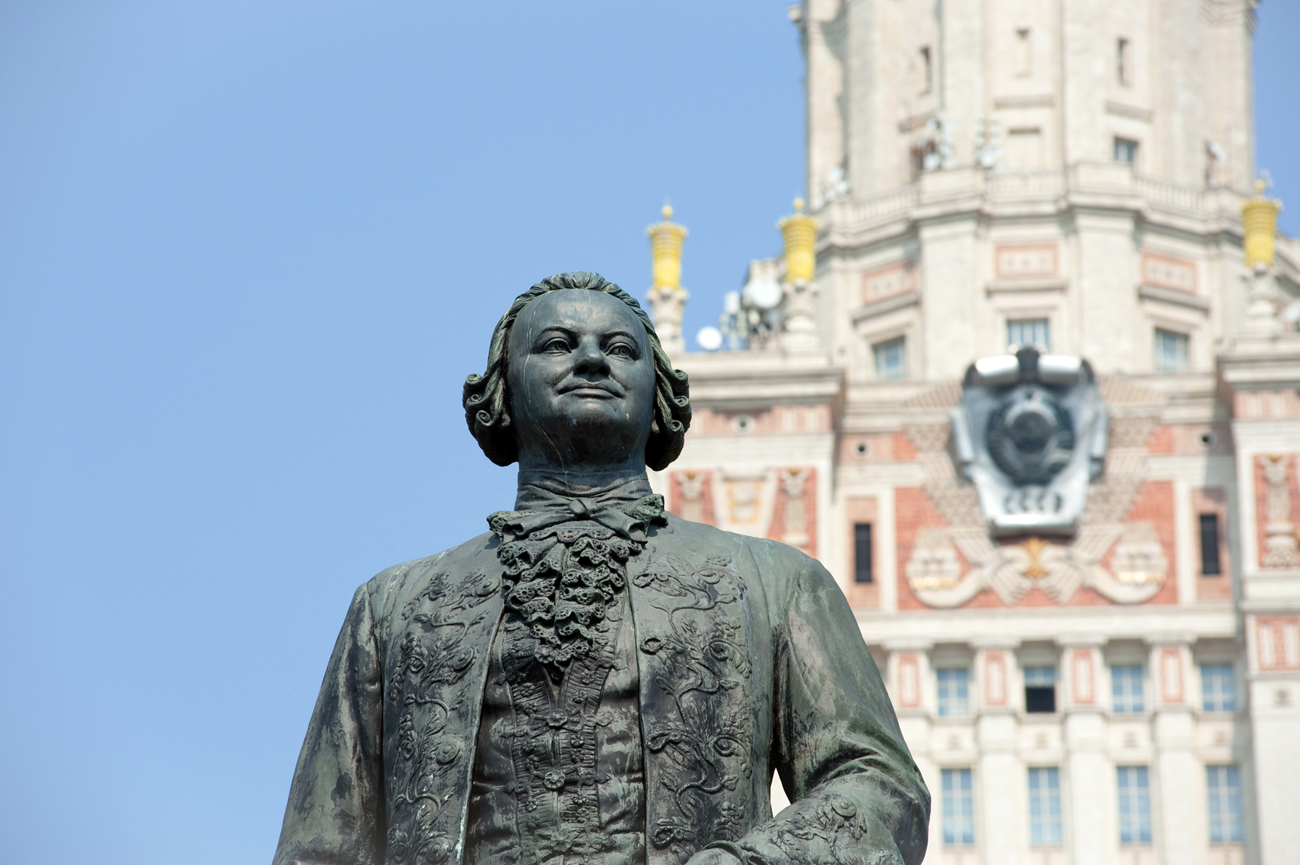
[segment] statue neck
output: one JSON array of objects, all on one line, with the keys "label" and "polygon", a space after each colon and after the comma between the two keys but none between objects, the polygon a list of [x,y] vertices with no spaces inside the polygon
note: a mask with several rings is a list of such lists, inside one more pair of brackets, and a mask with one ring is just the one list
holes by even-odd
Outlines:
[{"label": "statue neck", "polygon": [[606,471],[590,471],[550,468],[520,469],[518,475],[516,509],[524,510],[535,497],[535,490],[541,490],[554,495],[575,498],[634,500],[652,494],[644,467],[637,471],[622,469]]}]

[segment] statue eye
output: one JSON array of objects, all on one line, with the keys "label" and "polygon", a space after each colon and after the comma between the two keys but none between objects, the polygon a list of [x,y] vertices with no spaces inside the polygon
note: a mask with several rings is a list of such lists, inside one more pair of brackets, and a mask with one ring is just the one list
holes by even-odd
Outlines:
[{"label": "statue eye", "polygon": [[633,358],[635,354],[631,347],[623,343],[616,343],[607,349],[607,354],[618,357],[627,358]]},{"label": "statue eye", "polygon": [[567,340],[562,337],[556,337],[547,341],[543,347],[543,351],[547,352],[562,353],[566,353],[570,350],[570,346]]}]

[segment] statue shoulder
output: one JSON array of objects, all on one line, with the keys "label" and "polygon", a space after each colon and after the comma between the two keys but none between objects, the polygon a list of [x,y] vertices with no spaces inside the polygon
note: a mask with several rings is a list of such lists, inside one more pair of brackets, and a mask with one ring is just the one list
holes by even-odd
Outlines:
[{"label": "statue shoulder", "polygon": [[367,593],[372,609],[381,618],[412,596],[430,588],[436,589],[438,581],[431,579],[436,576],[466,577],[476,572],[495,566],[497,541],[492,533],[486,532],[461,544],[435,554],[395,565],[381,571],[360,588]]},{"label": "statue shoulder", "polygon": [[657,544],[669,552],[675,547],[705,556],[725,556],[731,558],[744,573],[752,570],[754,576],[762,580],[769,590],[791,588],[801,579],[825,575],[825,579],[834,582],[821,563],[797,548],[779,541],[730,532],[706,524],[689,521],[668,514],[668,531],[656,538]]}]

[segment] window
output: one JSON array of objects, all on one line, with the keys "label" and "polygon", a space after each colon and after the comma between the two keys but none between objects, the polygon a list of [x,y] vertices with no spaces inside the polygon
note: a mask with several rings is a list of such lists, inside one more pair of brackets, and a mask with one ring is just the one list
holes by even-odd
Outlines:
[{"label": "window", "polygon": [[1045,351],[1050,349],[1050,327],[1049,320],[1045,318],[1007,320],[1007,341],[1008,347],[1019,347],[1034,346],[1039,347]]},{"label": "window", "polygon": [[1230,664],[1202,664],[1200,668],[1204,711],[1220,711],[1231,712],[1236,710],[1234,667]]},{"label": "window", "polygon": [[1152,839],[1150,798],[1148,768],[1144,766],[1122,766],[1117,768],[1118,800],[1120,839],[1121,844],[1150,844]]},{"label": "window", "polygon": [[947,845],[974,845],[974,835],[973,798],[971,774],[971,769],[942,769],[942,821],[943,843]]},{"label": "window", "polygon": [[876,378],[886,380],[899,380],[906,377],[906,351],[905,338],[901,337],[873,345],[875,364]]},{"label": "window", "polygon": [[1118,162],[1122,162],[1131,165],[1136,165],[1137,154],[1139,145],[1137,141],[1118,137],[1113,138],[1113,159]]},{"label": "window", "polygon": [[1144,669],[1141,665],[1117,665],[1111,667],[1112,695],[1113,699],[1112,708],[1115,713],[1139,713],[1145,710],[1143,689]]},{"label": "window", "polygon": [[919,52],[919,74],[918,87],[920,94],[929,94],[933,88],[933,61],[930,46],[923,46]]},{"label": "window", "polygon": [[1055,700],[1056,668],[1051,666],[1038,666],[1024,668],[1025,694],[1025,708],[1027,713],[1052,713],[1056,711]]},{"label": "window", "polygon": [[1188,335],[1159,328],[1156,328],[1154,342],[1154,367],[1156,372],[1175,372],[1185,370],[1188,365],[1188,347],[1189,339]]},{"label": "window", "polygon": [[1032,69],[1032,44],[1030,39],[1031,31],[1027,28],[1017,28],[1016,33],[1015,56],[1015,74],[1020,77],[1030,76]]},{"label": "window", "polygon": [[1211,843],[1230,843],[1243,841],[1241,789],[1239,767],[1235,765],[1206,766],[1207,780],[1208,812]]},{"label": "window", "polygon": [[938,713],[941,717],[962,716],[969,714],[969,670],[965,668],[939,669],[937,675]]},{"label": "window", "polygon": [[1120,85],[1131,86],[1133,70],[1131,41],[1125,38],[1118,38],[1116,46],[1116,70],[1117,80]]},{"label": "window", "polygon": [[1199,533],[1202,576],[1221,576],[1219,522],[1218,515],[1213,513],[1199,515]]},{"label": "window", "polygon": [[1049,846],[1060,846],[1062,842],[1062,829],[1059,776],[1059,770],[1055,767],[1029,769],[1029,793],[1031,845],[1036,847]]},{"label": "window", "polygon": [[854,525],[854,570],[855,582],[861,584],[868,584],[873,582],[873,556],[872,523],[859,523]]}]

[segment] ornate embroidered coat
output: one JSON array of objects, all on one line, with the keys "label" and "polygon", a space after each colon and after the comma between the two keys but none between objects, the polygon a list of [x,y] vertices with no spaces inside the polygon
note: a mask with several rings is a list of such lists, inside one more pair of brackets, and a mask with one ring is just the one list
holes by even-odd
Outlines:
[{"label": "ornate embroidered coat", "polygon": [[[920,863],[926,848],[929,794],[907,749],[880,677],[841,591],[820,563],[787,546],[669,517],[667,525],[649,529],[647,546],[626,565],[640,686],[648,865],[680,865],[706,845],[721,848],[748,863]],[[503,609],[497,537],[488,533],[446,552],[385,570],[357,591],[335,647],[295,773],[275,865],[459,865],[463,861],[467,811],[489,652]],[[775,819],[770,812],[769,785],[775,768],[795,803]]]}]

